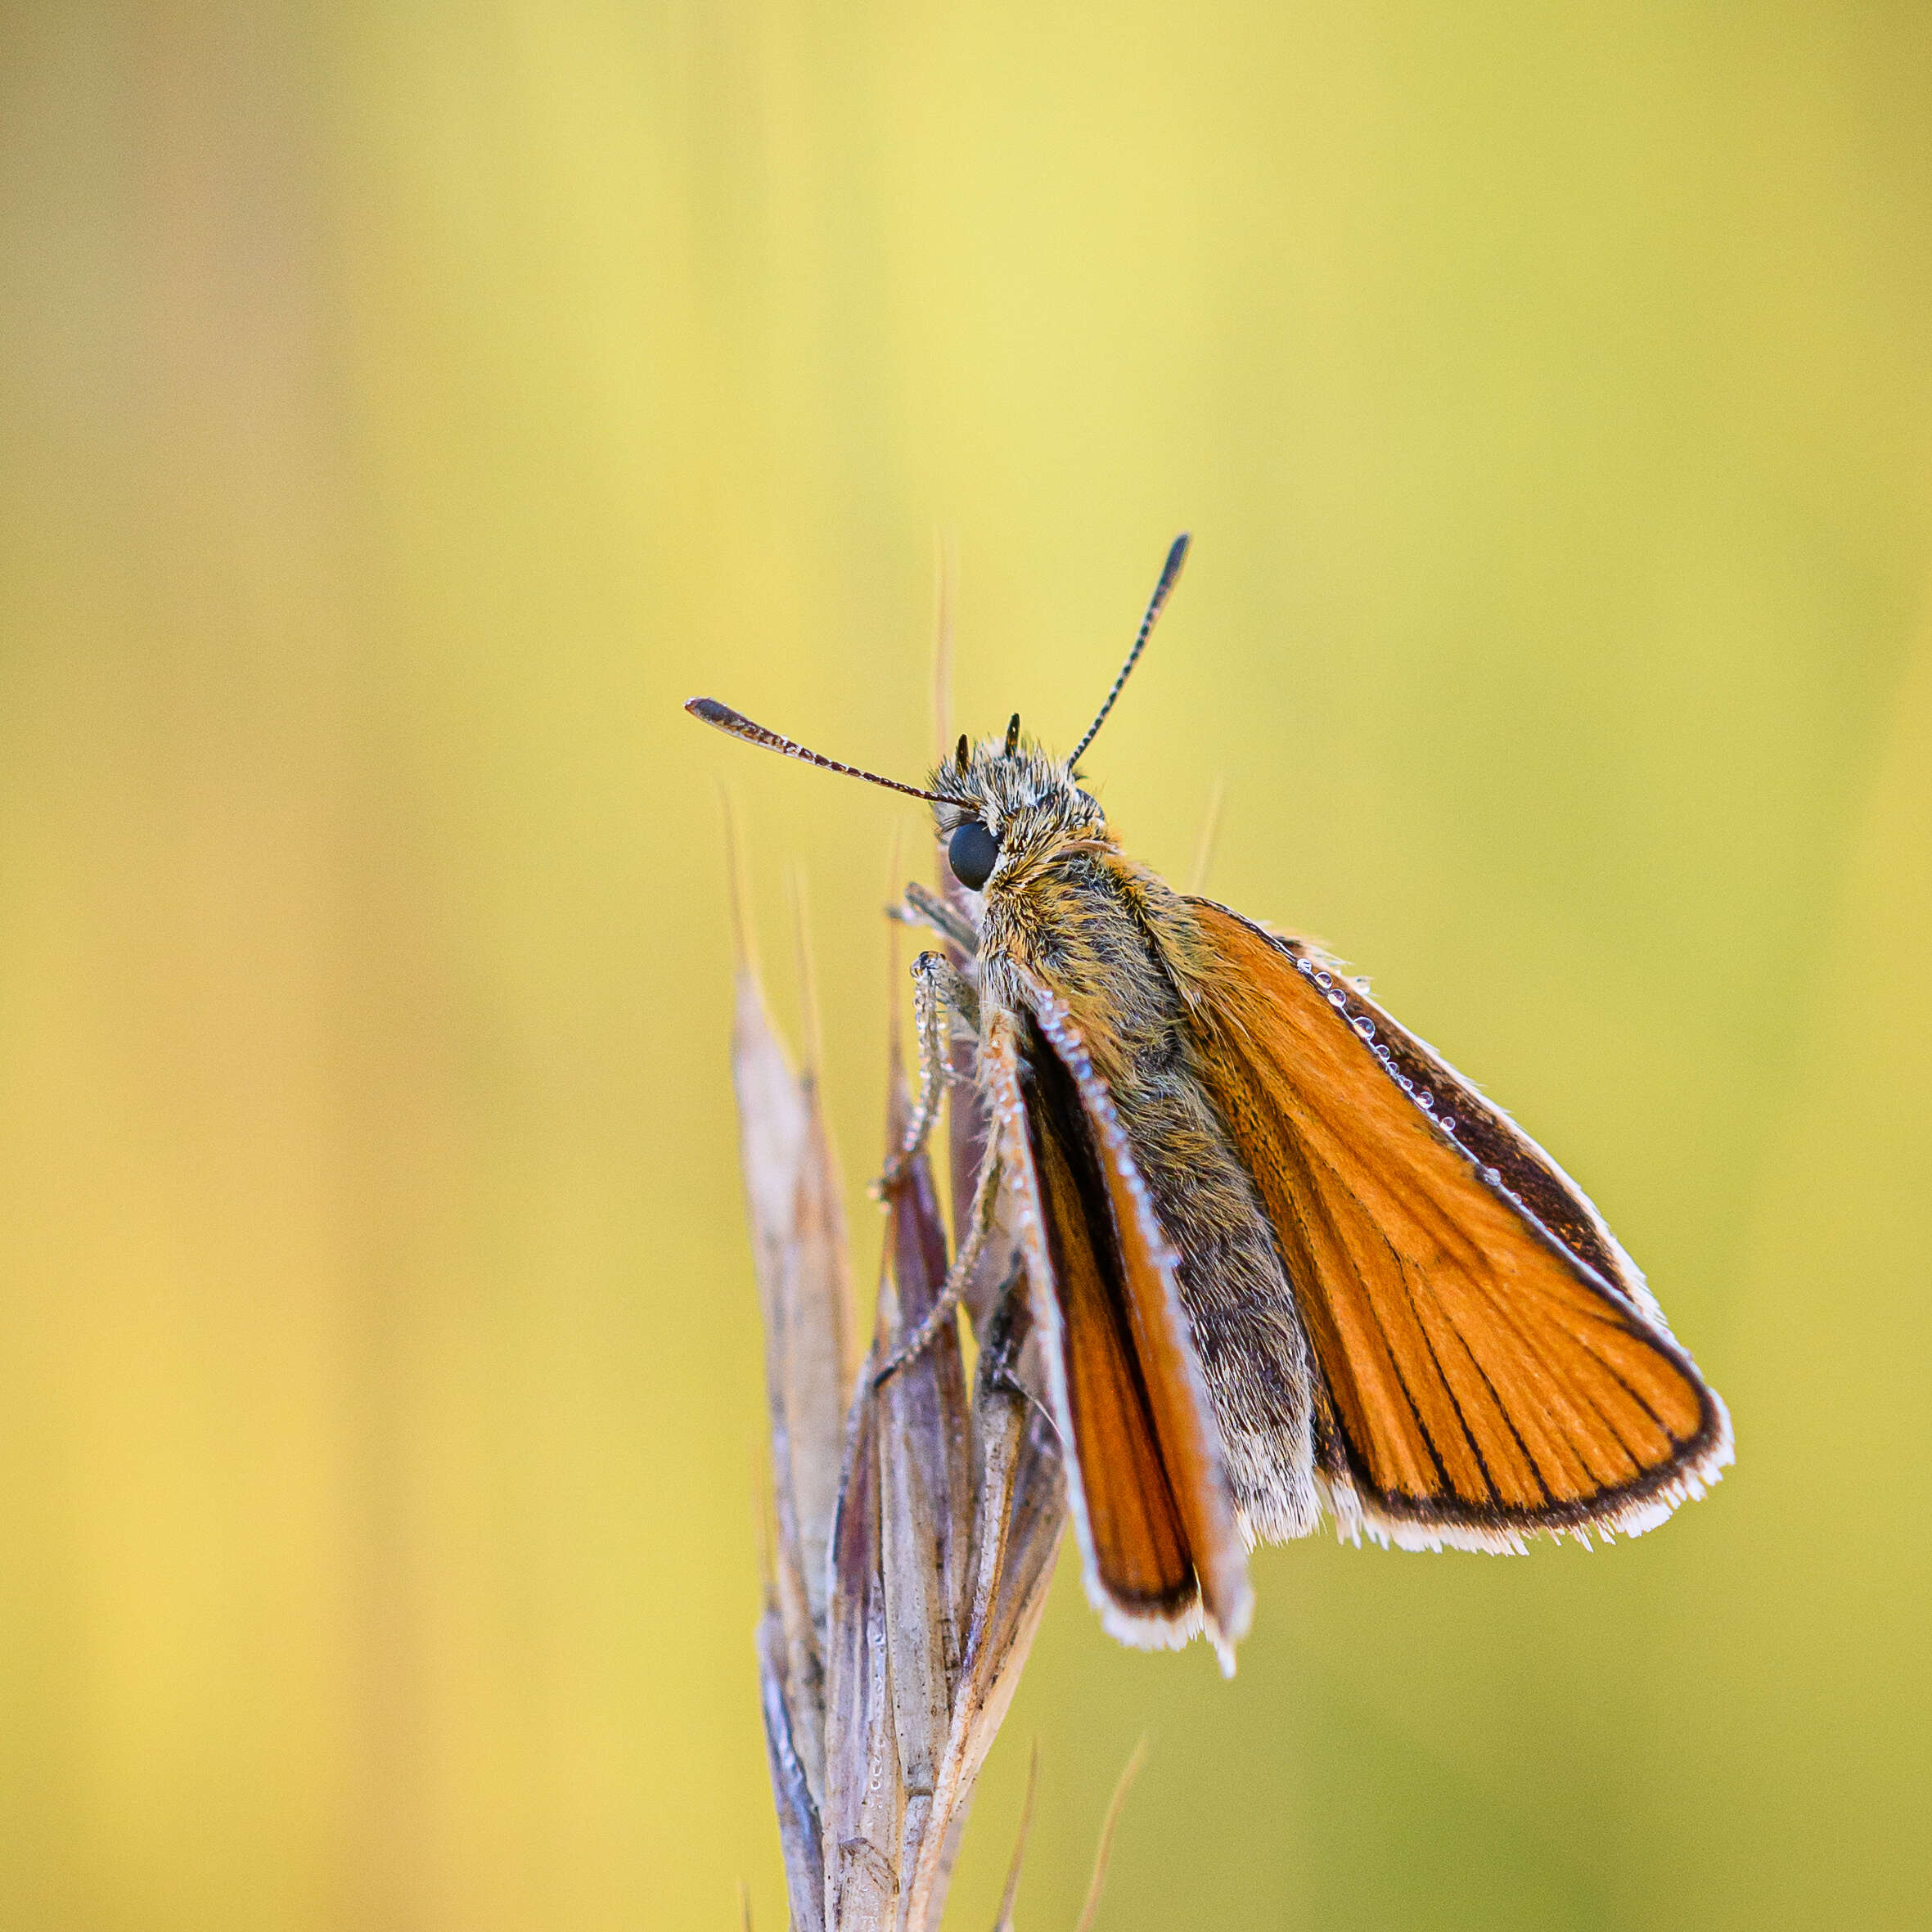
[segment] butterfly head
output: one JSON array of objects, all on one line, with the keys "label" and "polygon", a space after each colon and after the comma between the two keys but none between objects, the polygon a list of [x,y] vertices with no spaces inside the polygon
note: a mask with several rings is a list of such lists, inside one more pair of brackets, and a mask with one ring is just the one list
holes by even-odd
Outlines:
[{"label": "butterfly head", "polygon": [[1169,597],[1189,546],[1185,533],[1173,541],[1132,649],[1098,713],[1069,758],[1056,760],[1023,733],[1016,714],[1002,737],[982,740],[975,747],[962,735],[952,756],[936,767],[924,790],[844,763],[755,723],[715,699],[692,698],[684,708],[701,720],[731,735],[817,766],[928,801],[955,877],[967,889],[982,892],[998,879],[1011,884],[1069,849],[1106,850],[1112,844],[1100,805],[1078,782],[1078,763],[1113,708]]},{"label": "butterfly head", "polygon": [[985,891],[994,877],[1047,857],[1072,842],[1092,845],[1110,844],[1105,815],[1097,800],[1081,787],[1070,763],[1053,758],[1023,732],[1016,714],[1002,738],[988,737],[975,745],[962,734],[952,756],[936,767],[928,779],[936,832],[944,847],[951,870],[961,885],[974,891]]}]

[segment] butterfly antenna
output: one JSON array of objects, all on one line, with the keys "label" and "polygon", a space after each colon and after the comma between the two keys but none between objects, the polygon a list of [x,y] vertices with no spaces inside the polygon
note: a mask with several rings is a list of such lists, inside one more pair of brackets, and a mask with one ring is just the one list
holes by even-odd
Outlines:
[{"label": "butterfly antenna", "polygon": [[1173,539],[1132,649],[1097,716],[1065,763],[1070,772],[1092,742],[1112,709],[1142,651],[1169,596],[1188,551],[1191,538],[1185,531]]},{"label": "butterfly antenna", "polygon": [[699,697],[688,700],[683,708],[691,715],[727,734],[841,775],[849,776],[932,803],[947,803],[938,795],[834,760],[755,723],[727,705],[710,698]]}]

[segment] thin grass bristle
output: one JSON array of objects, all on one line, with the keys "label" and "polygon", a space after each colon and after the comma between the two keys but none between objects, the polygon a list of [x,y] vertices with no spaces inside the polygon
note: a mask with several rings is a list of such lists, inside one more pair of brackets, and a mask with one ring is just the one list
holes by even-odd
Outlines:
[{"label": "thin grass bristle", "polygon": [[1138,1741],[1116,1783],[1103,1821],[1088,1890],[1074,1932],[1091,1932],[1103,1895],[1115,1835],[1130,1788],[1144,1767],[1149,1752],[1146,1738]]},{"label": "thin grass bristle", "polygon": [[1028,1777],[1016,1840],[993,1932],[1014,1932],[1013,1916],[1026,1848],[1030,1832],[1038,1783],[1039,1755],[1037,1739],[1029,1754]]}]

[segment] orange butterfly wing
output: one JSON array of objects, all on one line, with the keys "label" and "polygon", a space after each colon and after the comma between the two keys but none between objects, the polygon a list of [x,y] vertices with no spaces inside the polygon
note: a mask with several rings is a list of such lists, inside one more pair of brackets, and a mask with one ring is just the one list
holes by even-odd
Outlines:
[{"label": "orange butterfly wing", "polygon": [[1178,1644],[1204,1628],[1230,1669],[1232,1642],[1246,1631],[1251,1608],[1245,1551],[1227,1495],[1213,1420],[1202,1391],[1168,1252],[1124,1138],[1069,1022],[1049,1004],[1044,1027],[1023,1043],[1011,1024],[997,1028],[983,1056],[1056,1413],[1070,1466],[1071,1490],[1089,1594],[1113,1633],[1136,1644]]},{"label": "orange butterfly wing", "polygon": [[1308,945],[1267,933],[1218,905],[1191,901],[1209,951],[1202,1051],[1216,1102],[1259,1190],[1318,1362],[1326,1400],[1317,1453],[1340,1526],[1411,1546],[1518,1547],[1526,1531],[1642,1530],[1714,1477],[1732,1455],[1726,1412],[1669,1331],[1637,1272],[1578,1189],[1503,1116]]}]

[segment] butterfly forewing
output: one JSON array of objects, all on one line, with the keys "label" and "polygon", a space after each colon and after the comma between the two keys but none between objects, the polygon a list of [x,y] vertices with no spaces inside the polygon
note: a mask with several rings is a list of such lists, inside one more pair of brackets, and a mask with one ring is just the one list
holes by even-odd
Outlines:
[{"label": "butterfly forewing", "polygon": [[1104,1612],[1128,1621],[1180,1619],[1196,1601],[1194,1572],[1134,1369],[1080,1191],[1077,1151],[1043,1098],[1013,1024],[998,1025],[985,1043],[982,1065],[989,1087],[1037,1322],[1041,1329],[1055,1411],[1074,1477],[1072,1493],[1090,1588]]},{"label": "butterfly forewing", "polygon": [[[1073,1467],[1076,1520],[1089,1592],[1114,1633],[1140,1645],[1178,1644],[1205,1628],[1227,1660],[1249,1616],[1245,1557],[1211,1454],[1212,1423],[1165,1339],[1177,1333],[1186,1349],[1185,1324],[1150,1321],[1144,1303],[1173,1292],[1158,1275],[1159,1245],[1137,1225],[1124,1241],[1111,1191],[1123,1170],[1088,1127],[1074,1074],[1025,1017],[996,1029],[982,1054],[1034,1303],[1047,1355],[1052,1395]],[[1204,1617],[1203,1576],[1210,1597]]]},{"label": "butterfly forewing", "polygon": [[1665,1328],[1641,1281],[1580,1191],[1497,1111],[1314,953],[1206,902],[1194,903],[1212,963],[1203,1046],[1206,1078],[1266,1205],[1318,1364],[1326,1398],[1318,1450],[1339,1515],[1403,1542],[1512,1543],[1526,1529],[1648,1527],[1729,1460],[1723,1409]]},{"label": "butterfly forewing", "polygon": [[1067,1006],[1038,982],[1029,983],[1034,1011],[1033,1058],[1056,1089],[1056,1118],[1071,1114],[1062,1083],[1069,1083],[1078,1097],[1077,1114],[1067,1129],[1083,1136],[1104,1193],[1103,1218],[1116,1258],[1123,1324],[1197,1575],[1205,1625],[1227,1664],[1232,1642],[1246,1632],[1253,1610],[1245,1549],[1230,1497],[1220,1436],[1181,1297],[1178,1257],[1162,1227],[1125,1128]]}]

